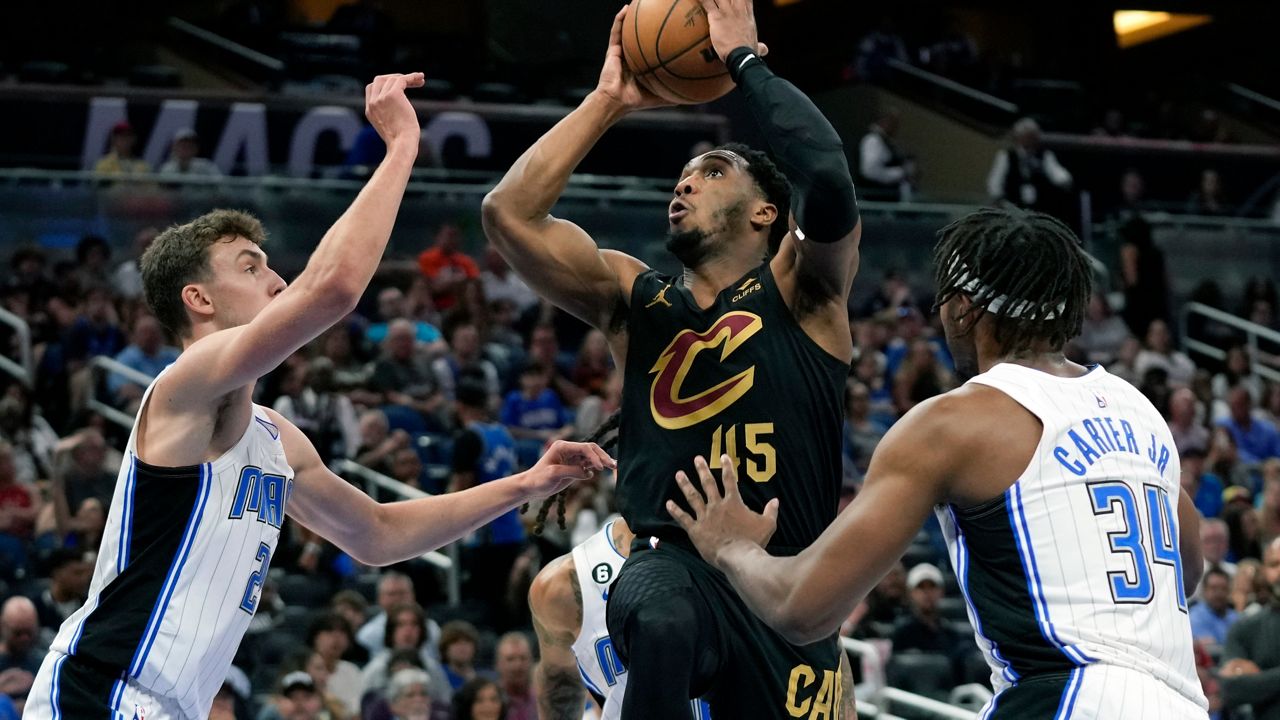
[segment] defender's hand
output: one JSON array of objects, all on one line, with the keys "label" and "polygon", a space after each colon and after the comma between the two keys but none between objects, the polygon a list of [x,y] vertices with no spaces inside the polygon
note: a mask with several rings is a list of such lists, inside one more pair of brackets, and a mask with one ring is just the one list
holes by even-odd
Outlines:
[{"label": "defender's hand", "polygon": [[746,541],[764,547],[776,530],[779,501],[775,498],[767,504],[762,514],[753,512],[743,502],[738,489],[738,480],[732,459],[726,454],[721,456],[721,464],[724,492],[722,497],[707,463],[701,456],[695,458],[695,467],[699,473],[702,491],[697,490],[682,471],[676,474],[676,481],[692,510],[692,515],[684,511],[673,501],[667,500],[667,510],[685,530],[703,557],[713,565],[717,565],[720,552],[735,542]]},{"label": "defender's hand", "polygon": [[740,47],[756,48],[756,54],[762,57],[768,54],[768,46],[758,42],[752,0],[700,0],[707,16],[712,44],[718,56],[723,60],[734,50]]},{"label": "defender's hand", "polygon": [[420,139],[420,128],[416,112],[405,94],[406,89],[422,87],[425,81],[424,73],[378,75],[365,89],[366,104],[365,113],[368,119],[390,150],[395,146],[401,146],[416,153]]},{"label": "defender's hand", "polygon": [[606,58],[600,76],[596,92],[627,112],[648,108],[672,105],[671,103],[652,93],[639,84],[627,65],[623,56],[621,36],[624,18],[630,9],[629,5],[623,7],[616,15],[612,26]]},{"label": "defender's hand", "polygon": [[554,442],[533,467],[525,474],[524,483],[525,494],[532,500],[553,495],[577,481],[594,477],[595,473],[606,468],[616,469],[616,463],[604,450],[594,443],[582,443],[559,440]]}]

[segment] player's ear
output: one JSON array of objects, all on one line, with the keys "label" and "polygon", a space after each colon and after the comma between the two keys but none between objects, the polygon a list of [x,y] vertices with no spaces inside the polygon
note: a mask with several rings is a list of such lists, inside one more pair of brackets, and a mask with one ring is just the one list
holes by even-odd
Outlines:
[{"label": "player's ear", "polygon": [[755,205],[751,218],[751,223],[754,229],[758,231],[769,227],[778,220],[778,210],[775,204],[760,200]]},{"label": "player's ear", "polygon": [[181,291],[181,298],[186,309],[201,316],[210,317],[214,314],[214,304],[212,298],[202,283],[192,283],[183,287]]}]

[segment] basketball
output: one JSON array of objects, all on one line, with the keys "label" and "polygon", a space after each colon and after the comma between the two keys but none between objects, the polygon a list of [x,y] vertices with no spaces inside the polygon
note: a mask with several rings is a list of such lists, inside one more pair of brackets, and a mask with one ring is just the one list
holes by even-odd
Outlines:
[{"label": "basketball", "polygon": [[632,0],[622,28],[622,42],[625,61],[643,86],[658,96],[677,104],[695,104],[708,102],[724,95],[733,87],[733,83],[712,45],[705,11],[698,0]]}]

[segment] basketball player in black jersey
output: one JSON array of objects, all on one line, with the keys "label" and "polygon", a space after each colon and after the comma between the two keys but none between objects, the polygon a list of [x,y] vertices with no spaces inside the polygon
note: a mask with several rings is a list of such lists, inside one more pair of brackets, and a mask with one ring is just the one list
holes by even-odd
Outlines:
[{"label": "basketball player in black jersey", "polygon": [[682,277],[663,277],[628,255],[598,248],[584,229],[548,214],[574,169],[609,127],[629,113],[662,103],[638,85],[621,60],[620,34],[625,8],[616,18],[597,90],[523,155],[485,200],[483,220],[489,238],[523,278],[543,296],[606,333],[618,366],[624,373],[618,494],[621,512],[638,535],[659,537],[657,549],[638,542],[609,595],[608,628],[630,677],[622,712],[625,720],[688,717],[690,697],[708,697],[715,718],[839,717],[839,651],[834,635],[803,647],[792,646],[758,620],[736,596],[723,576],[700,559],[663,504],[681,496],[672,478],[679,469],[692,474],[694,456],[731,454],[745,478],[743,497],[754,510],[777,513],[776,497],[783,501],[771,552],[793,554],[810,544],[835,517],[840,476],[841,399],[852,348],[845,303],[857,268],[860,229],[852,182],[838,135],[809,99],[763,64],[749,0],[706,0],[711,38],[768,141],[773,156],[735,144],[694,157],[681,171],[670,202],[668,247],[686,268]]}]

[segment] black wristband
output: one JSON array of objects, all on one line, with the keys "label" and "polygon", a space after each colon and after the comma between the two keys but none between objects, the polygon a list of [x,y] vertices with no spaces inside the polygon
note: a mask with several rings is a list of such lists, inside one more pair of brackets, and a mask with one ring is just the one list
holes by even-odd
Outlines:
[{"label": "black wristband", "polygon": [[724,61],[731,79],[737,84],[742,72],[745,68],[755,63],[764,64],[764,60],[756,54],[755,50],[746,46],[741,46],[729,52]]}]

